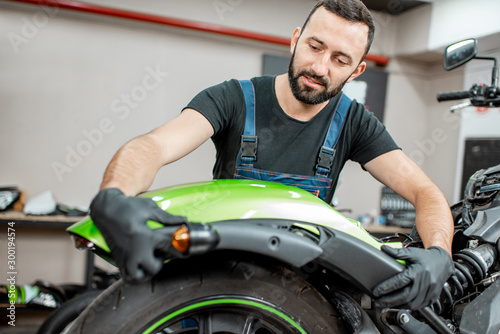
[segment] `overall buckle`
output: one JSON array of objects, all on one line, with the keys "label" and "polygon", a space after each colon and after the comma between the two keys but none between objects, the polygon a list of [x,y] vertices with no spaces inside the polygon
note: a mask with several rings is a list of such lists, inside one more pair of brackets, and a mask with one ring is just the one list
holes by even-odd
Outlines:
[{"label": "overall buckle", "polygon": [[257,136],[247,135],[242,135],[241,142],[241,153],[242,151],[241,157],[245,157],[252,158],[256,161],[256,156],[258,139]]},{"label": "overall buckle", "polygon": [[331,166],[332,166],[335,154],[335,149],[324,146],[322,146],[318,157],[316,168],[321,167],[330,170]]}]

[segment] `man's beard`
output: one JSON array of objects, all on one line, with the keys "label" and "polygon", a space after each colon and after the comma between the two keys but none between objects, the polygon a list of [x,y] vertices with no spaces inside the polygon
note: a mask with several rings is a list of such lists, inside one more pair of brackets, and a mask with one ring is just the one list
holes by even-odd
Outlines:
[{"label": "man's beard", "polygon": [[[294,59],[295,55],[295,50],[289,63],[288,74],[289,83],[294,97],[299,101],[303,103],[313,105],[322,103],[329,100],[339,93],[347,82],[350,76],[341,83],[329,90],[330,84],[326,78],[317,75],[313,72],[305,69],[296,74],[295,73]],[[323,86],[320,91],[317,92],[312,88],[306,85],[302,85],[303,87],[299,84],[300,77],[304,75],[314,80]]]}]

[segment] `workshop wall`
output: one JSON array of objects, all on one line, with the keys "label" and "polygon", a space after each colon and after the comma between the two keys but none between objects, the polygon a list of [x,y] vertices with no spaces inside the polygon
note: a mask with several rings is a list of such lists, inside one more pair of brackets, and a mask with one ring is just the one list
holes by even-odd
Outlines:
[{"label": "workshop wall", "polygon": [[[2,146],[3,164],[0,179],[3,183],[15,184],[26,191],[28,198],[42,191],[51,190],[57,201],[70,205],[87,205],[97,190],[105,167],[118,148],[131,138],[149,131],[176,116],[197,92],[206,87],[232,77],[247,77],[259,75],[261,48],[223,41],[215,49],[213,41],[198,37],[169,32],[157,27],[148,27],[139,24],[126,25],[121,22],[104,22],[56,15],[46,25],[38,30],[38,35],[25,43],[11,46],[6,39],[2,39],[2,100],[4,104],[1,129],[3,139]],[[214,154],[209,145],[189,158],[171,166],[168,173],[160,176],[155,186],[170,184],[172,179],[178,182],[210,178]],[[5,11],[1,24],[12,31],[22,30],[24,22],[32,19],[36,12]]]},{"label": "workshop wall", "polygon": [[[98,189],[105,167],[119,147],[135,136],[145,133],[176,116],[195,94],[204,88],[230,78],[247,78],[261,74],[261,52],[276,52],[276,47],[241,43],[230,40],[213,41],[205,35],[192,35],[155,26],[68,16],[58,12],[42,27],[37,28],[32,37],[13,45],[6,37],[0,40],[0,90],[2,105],[0,126],[2,165],[0,172],[0,185],[17,185],[26,192],[27,200],[44,191],[50,190],[58,203],[74,206],[88,206]],[[56,283],[82,280],[83,254],[73,247],[68,236],[64,234],[64,242],[47,243],[40,240],[39,233],[24,229],[17,237],[19,283],[29,283],[40,277]],[[173,164],[159,174],[152,188],[193,181],[210,179],[215,153],[211,143],[207,143],[187,158]],[[0,14],[0,30],[20,35],[36,22],[37,10],[27,9],[1,9]],[[73,261],[44,261],[46,254],[39,249],[49,250],[56,254],[73,254]],[[287,48],[281,48],[278,53],[286,52]]]}]

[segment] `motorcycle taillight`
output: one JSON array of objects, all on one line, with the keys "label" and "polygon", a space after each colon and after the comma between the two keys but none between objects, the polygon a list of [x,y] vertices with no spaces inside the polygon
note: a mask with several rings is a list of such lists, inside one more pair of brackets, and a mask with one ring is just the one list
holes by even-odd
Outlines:
[{"label": "motorcycle taillight", "polygon": [[81,236],[77,235],[72,235],[75,245],[76,248],[80,250],[95,250],[95,248],[96,248],[94,243],[88,240]]}]

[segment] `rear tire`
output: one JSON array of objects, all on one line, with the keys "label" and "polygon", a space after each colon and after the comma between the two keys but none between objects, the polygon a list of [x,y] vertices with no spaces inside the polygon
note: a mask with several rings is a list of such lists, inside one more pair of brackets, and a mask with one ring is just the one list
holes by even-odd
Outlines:
[{"label": "rear tire", "polygon": [[156,333],[188,334],[205,333],[236,334],[245,333],[252,334],[345,333],[342,323],[337,313],[318,291],[303,279],[291,271],[279,266],[257,264],[248,262],[224,261],[217,262],[200,261],[194,262],[170,263],[162,272],[150,282],[131,286],[123,281],[118,281],[97,298],[94,303],[81,314],[65,333],[93,334],[98,333],[139,333],[143,334]]}]

